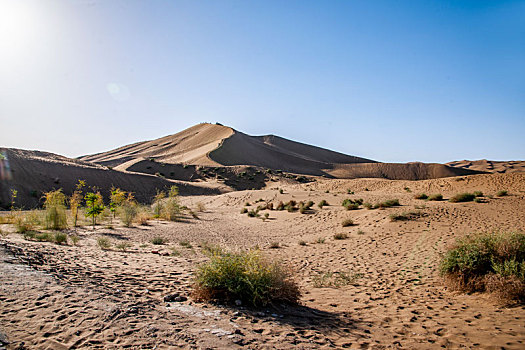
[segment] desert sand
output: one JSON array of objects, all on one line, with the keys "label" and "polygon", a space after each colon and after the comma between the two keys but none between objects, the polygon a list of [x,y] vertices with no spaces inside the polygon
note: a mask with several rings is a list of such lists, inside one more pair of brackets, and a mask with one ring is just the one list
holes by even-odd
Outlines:
[{"label": "desert sand", "polygon": [[[387,348],[425,349],[456,348],[523,349],[525,345],[525,306],[500,305],[488,295],[456,293],[447,289],[437,271],[440,254],[458,237],[471,232],[498,230],[525,230],[525,173],[464,176],[415,181],[376,179],[319,179],[308,183],[284,181],[270,182],[260,190],[234,191],[220,194],[182,197],[183,203],[193,209],[200,201],[205,207],[198,219],[188,218],[182,222],[150,221],[148,225],[125,228],[114,222],[114,229],[106,228],[107,222],[92,230],[88,227],[79,229],[79,246],[26,241],[14,232],[1,240],[0,326],[4,347],[11,349],[58,349],[97,348],[101,349],[240,348],[260,349]],[[191,298],[192,277],[197,265],[206,260],[201,248],[207,244],[217,244],[227,249],[259,248],[266,256],[291,266],[303,293],[300,306],[273,305],[260,309],[197,302]],[[266,210],[270,218],[265,221],[239,214],[243,206],[261,199],[266,202],[311,200],[317,203],[324,198],[330,205],[305,214]],[[426,202],[412,198],[415,193],[442,193],[446,199],[459,192],[479,190],[490,196],[502,189],[509,191],[510,196],[489,198],[483,203]],[[402,207],[379,210],[347,210],[340,205],[344,198],[363,198],[366,203],[398,198]],[[108,237],[113,243],[128,242],[131,246],[128,252],[101,250],[96,243],[96,237]],[[391,222],[388,215],[417,209],[424,215],[413,221]],[[348,285],[330,285],[334,280],[328,277],[320,283],[319,276],[344,273],[354,277]],[[151,245],[150,240],[158,235],[168,240],[165,245]],[[341,221],[351,217],[357,225],[342,228]],[[349,239],[334,241],[333,234],[347,232]],[[14,231],[10,225],[1,225],[3,231]],[[279,242],[279,248],[271,248],[274,242]]]}]

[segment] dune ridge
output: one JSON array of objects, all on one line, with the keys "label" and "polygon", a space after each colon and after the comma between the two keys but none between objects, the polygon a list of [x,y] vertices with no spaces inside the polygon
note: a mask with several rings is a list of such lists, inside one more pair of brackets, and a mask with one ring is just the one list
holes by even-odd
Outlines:
[{"label": "dune ridge", "polygon": [[115,166],[117,170],[128,171],[136,164],[146,159],[169,164],[187,164],[209,166],[253,166],[305,175],[341,178],[361,178],[365,177],[395,179],[416,180],[443,177],[478,174],[484,172],[438,164],[415,163],[403,164],[381,163],[373,160],[349,155],[286,139],[275,135],[251,136],[222,125],[201,123],[176,134],[149,141],[136,143],[103,153],[80,157],[80,160],[111,166]]}]

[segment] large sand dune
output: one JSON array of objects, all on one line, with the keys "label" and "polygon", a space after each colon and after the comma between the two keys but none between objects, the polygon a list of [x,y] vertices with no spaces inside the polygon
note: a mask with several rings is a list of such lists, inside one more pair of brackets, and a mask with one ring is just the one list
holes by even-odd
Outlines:
[{"label": "large sand dune", "polygon": [[81,160],[114,166],[119,170],[130,170],[133,165],[146,159],[154,159],[158,162],[173,164],[181,163],[210,166],[227,166],[248,165],[306,175],[348,178],[377,177],[381,178],[415,180],[481,173],[479,171],[450,167],[446,165],[418,163],[412,164],[399,164],[381,163],[368,159],[352,156],[270,135],[262,136],[251,136],[225,126],[204,123],[192,127],[176,134],[150,141],[137,143],[106,152],[82,157]]}]

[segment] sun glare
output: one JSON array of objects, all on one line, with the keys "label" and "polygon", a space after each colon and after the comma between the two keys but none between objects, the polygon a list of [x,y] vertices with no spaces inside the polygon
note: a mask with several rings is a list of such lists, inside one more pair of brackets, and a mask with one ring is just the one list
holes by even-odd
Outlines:
[{"label": "sun glare", "polygon": [[37,11],[32,1],[18,0],[0,0],[0,50],[2,54],[16,58],[21,58],[21,56],[28,53],[28,50],[34,42],[37,35],[38,27],[38,20]]}]

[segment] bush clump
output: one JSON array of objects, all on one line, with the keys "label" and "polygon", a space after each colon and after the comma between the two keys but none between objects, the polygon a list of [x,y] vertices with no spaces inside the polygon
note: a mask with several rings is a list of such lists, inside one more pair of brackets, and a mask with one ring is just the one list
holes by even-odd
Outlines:
[{"label": "bush clump", "polygon": [[443,195],[441,194],[431,194],[433,195],[429,195],[428,200],[431,201],[439,201],[443,200]]},{"label": "bush clump", "polygon": [[468,202],[473,201],[476,196],[472,193],[459,193],[461,194],[457,194],[449,199],[449,201],[453,203],[464,202]]},{"label": "bush clump", "polygon": [[344,199],[342,203],[343,208],[344,207],[348,210],[355,210],[359,208],[359,206],[363,204],[363,199],[358,199],[354,200],[350,199]]},{"label": "bush clump", "polygon": [[494,294],[503,300],[525,300],[525,233],[511,232],[499,232],[470,235],[460,239],[443,255],[440,266],[440,271],[450,288],[467,292],[488,292]]},{"label": "bush clump", "polygon": [[318,203],[318,207],[321,209],[325,206],[329,206],[328,202],[327,201],[323,199],[324,200],[322,200]]},{"label": "bush clump", "polygon": [[334,239],[337,240],[344,240],[349,238],[347,237],[349,237],[347,233],[337,233],[335,234],[334,235]]},{"label": "bush clump", "polygon": [[417,199],[424,200],[428,199],[428,195],[424,193],[422,193],[415,195],[414,198]]},{"label": "bush clump", "polygon": [[352,219],[348,218],[344,220],[343,219],[342,226],[342,227],[346,227],[354,225],[354,223]]},{"label": "bush clump", "polygon": [[391,222],[399,221],[407,221],[414,220],[424,215],[423,213],[415,211],[411,211],[413,212],[409,212],[400,214],[393,214],[389,216]]},{"label": "bush clump", "polygon": [[482,191],[475,191],[472,193],[476,196],[474,197],[483,197],[484,195]]},{"label": "bush clump", "polygon": [[496,195],[496,196],[501,197],[506,196],[508,195],[508,191],[504,190],[501,190],[497,192]]},{"label": "bush clump", "polygon": [[297,303],[301,295],[298,285],[293,280],[289,271],[277,263],[271,263],[262,257],[259,251],[253,250],[239,253],[221,252],[210,256],[210,261],[199,266],[196,272],[193,295],[197,300],[213,300],[230,302],[240,300],[244,303],[255,306],[263,306],[273,302]]}]

